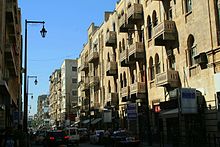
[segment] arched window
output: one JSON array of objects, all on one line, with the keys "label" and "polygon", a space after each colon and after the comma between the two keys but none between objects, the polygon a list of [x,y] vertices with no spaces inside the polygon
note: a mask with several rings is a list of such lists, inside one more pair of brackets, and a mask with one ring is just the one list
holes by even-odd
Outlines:
[{"label": "arched window", "polygon": [[123,81],[122,74],[120,74],[120,85],[122,89],[123,87]]},{"label": "arched window", "polygon": [[152,37],[152,25],[150,16],[147,17],[147,21],[148,35],[148,39],[151,39]]},{"label": "arched window", "polygon": [[121,54],[122,51],[122,45],[120,40],[119,45],[119,50]]},{"label": "arched window", "polygon": [[157,53],[155,56],[155,60],[156,74],[157,74],[161,72],[160,69],[161,71],[160,67],[160,63],[159,56]]},{"label": "arched window", "polygon": [[189,61],[189,65],[191,66],[195,64],[195,59],[194,58],[196,54],[197,50],[196,52],[196,46],[194,36],[190,34],[187,40],[188,53]]},{"label": "arched window", "polygon": [[133,71],[132,69],[131,74],[131,83],[133,84],[135,81],[134,69]]},{"label": "arched window", "polygon": [[123,75],[124,81],[123,79],[124,83],[124,87],[128,86],[127,85],[127,81],[126,74],[124,71]]},{"label": "arched window", "polygon": [[149,72],[150,76],[149,74],[150,78],[149,76],[150,80],[153,80],[155,78],[154,71],[153,59],[154,58],[150,57],[149,62]]},{"label": "arched window", "polygon": [[114,21],[112,27],[113,25],[113,31],[117,31],[116,30],[115,22]]},{"label": "arched window", "polygon": [[108,51],[107,57],[107,61],[110,62],[110,56]]},{"label": "arched window", "polygon": [[108,92],[111,93],[111,88],[110,81],[108,81]]},{"label": "arched window", "polygon": [[186,13],[190,12],[191,10],[192,12],[192,0],[185,0]]},{"label": "arched window", "polygon": [[155,10],[154,9],[152,16],[153,27],[155,27],[158,23],[157,15]]},{"label": "arched window", "polygon": [[123,37],[122,42],[122,49],[124,52],[125,48],[125,41]]}]

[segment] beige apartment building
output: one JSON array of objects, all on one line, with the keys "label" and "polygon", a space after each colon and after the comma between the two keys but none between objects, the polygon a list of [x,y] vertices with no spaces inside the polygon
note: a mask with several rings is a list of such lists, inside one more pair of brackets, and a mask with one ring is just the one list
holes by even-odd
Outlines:
[{"label": "beige apartment building", "polygon": [[[99,26],[95,26],[93,22],[88,30],[88,41],[84,46],[79,58],[80,62],[79,67],[79,77],[81,77],[79,89],[79,96],[81,104],[81,125],[87,124],[91,127],[109,127],[109,121],[105,117],[105,111],[111,111],[111,125],[114,129],[121,128],[126,128],[143,139],[148,138],[145,136],[151,136],[155,142],[175,143],[175,142],[188,144],[194,142],[198,145],[204,143],[207,136],[219,136],[219,115],[218,108],[220,92],[220,82],[219,63],[220,59],[219,46],[219,23],[220,18],[219,13],[220,9],[218,0],[172,0],[168,1],[160,0],[121,0],[117,2],[114,12],[105,12],[103,23]],[[104,124],[108,121],[108,125]]]},{"label": "beige apartment building", "polygon": [[0,129],[4,129],[9,126],[15,126],[20,123],[22,119],[21,112],[21,107],[22,109],[21,102],[21,67],[22,63],[21,56],[22,58],[21,47],[22,49],[21,42],[21,13],[17,0],[1,0],[0,3]]}]

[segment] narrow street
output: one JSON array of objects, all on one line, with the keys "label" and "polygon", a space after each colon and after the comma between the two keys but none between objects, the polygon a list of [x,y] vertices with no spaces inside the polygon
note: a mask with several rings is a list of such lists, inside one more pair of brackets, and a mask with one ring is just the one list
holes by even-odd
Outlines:
[{"label": "narrow street", "polygon": [[[96,145],[88,143],[80,143],[78,147],[104,147],[104,145]],[[31,147],[43,147],[43,145],[38,145],[32,144]],[[63,146],[62,145],[62,147],[63,147]],[[75,146],[74,145],[74,147],[75,147]]]}]

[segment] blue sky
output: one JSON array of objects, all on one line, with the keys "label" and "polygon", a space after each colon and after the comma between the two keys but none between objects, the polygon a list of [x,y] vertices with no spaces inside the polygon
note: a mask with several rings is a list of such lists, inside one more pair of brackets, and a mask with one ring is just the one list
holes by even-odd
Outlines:
[{"label": "blue sky", "polygon": [[33,93],[34,97],[33,101],[29,95],[29,103],[31,106],[30,115],[37,113],[37,97],[42,94],[49,94],[49,77],[55,69],[59,68],[64,60],[65,59],[74,58],[72,59],[78,58],[81,50],[82,50],[83,44],[87,42],[87,29],[93,21],[96,25],[100,25],[104,20],[104,11],[113,11],[118,0],[55,0],[51,1],[47,0],[18,0],[19,6],[21,8],[22,26],[22,33],[24,39],[24,25],[25,19],[30,20],[45,21],[45,27],[48,32],[45,38],[42,38],[39,32],[42,28],[42,24],[28,24],[28,75],[36,75],[38,78],[38,85],[34,86],[34,79],[29,79],[29,93]]}]

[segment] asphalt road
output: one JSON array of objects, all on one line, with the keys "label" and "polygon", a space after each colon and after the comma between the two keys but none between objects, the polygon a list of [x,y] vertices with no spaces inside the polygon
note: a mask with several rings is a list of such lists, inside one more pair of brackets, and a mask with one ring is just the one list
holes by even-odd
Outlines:
[{"label": "asphalt road", "polygon": [[[95,145],[88,143],[80,143],[78,147],[104,147],[104,145]],[[35,145],[33,143],[31,147],[43,147],[43,145]],[[72,147],[76,147],[78,146],[74,146]],[[62,147],[64,147],[63,145]],[[60,147],[61,147],[61,146],[60,145]]]}]

